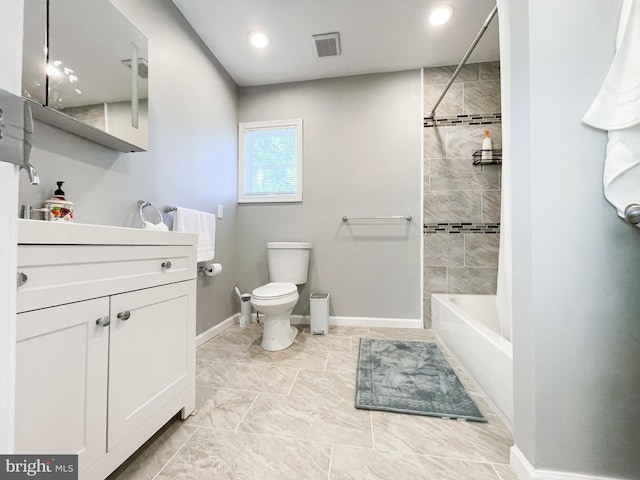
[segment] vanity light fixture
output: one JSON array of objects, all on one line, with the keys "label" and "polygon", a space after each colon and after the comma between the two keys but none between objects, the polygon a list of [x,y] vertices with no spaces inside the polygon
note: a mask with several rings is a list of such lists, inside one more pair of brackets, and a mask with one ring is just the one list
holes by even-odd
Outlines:
[{"label": "vanity light fixture", "polygon": [[453,12],[453,8],[448,5],[441,5],[432,11],[429,17],[429,23],[434,26],[442,25],[448,22],[452,18]]},{"label": "vanity light fixture", "polygon": [[264,31],[254,30],[249,33],[248,37],[249,41],[254,47],[259,48],[263,48],[267,46],[270,42],[270,38]]}]

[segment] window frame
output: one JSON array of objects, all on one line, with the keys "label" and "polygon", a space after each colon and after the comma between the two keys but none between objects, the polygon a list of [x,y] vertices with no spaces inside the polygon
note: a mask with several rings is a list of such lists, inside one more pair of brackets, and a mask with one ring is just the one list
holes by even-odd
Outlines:
[{"label": "window frame", "polygon": [[[297,119],[251,122],[245,122],[239,123],[238,138],[238,203],[283,203],[302,202],[302,179],[303,157],[303,121],[301,117]],[[296,131],[296,192],[292,194],[256,195],[244,195],[244,166],[245,154],[244,150],[245,142],[245,131],[252,130],[286,128],[294,127]]]}]

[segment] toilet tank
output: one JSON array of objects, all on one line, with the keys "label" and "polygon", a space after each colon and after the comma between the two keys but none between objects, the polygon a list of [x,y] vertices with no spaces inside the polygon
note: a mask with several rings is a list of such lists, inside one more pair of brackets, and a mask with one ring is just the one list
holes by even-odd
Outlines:
[{"label": "toilet tank", "polygon": [[285,282],[297,284],[303,284],[307,282],[309,259],[309,255],[312,244],[308,242],[267,242],[267,253],[269,274],[270,282]]}]

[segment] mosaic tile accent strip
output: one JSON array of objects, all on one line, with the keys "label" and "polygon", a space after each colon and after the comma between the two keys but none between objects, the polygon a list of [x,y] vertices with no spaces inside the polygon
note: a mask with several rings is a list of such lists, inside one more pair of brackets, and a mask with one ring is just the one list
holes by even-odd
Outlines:
[{"label": "mosaic tile accent strip", "polygon": [[423,226],[423,233],[436,234],[456,234],[461,233],[496,234],[500,233],[500,223],[477,223],[455,222],[453,223],[425,223]]},{"label": "mosaic tile accent strip", "polygon": [[424,127],[456,126],[459,125],[476,125],[501,124],[501,113],[491,113],[489,114],[464,114],[453,116],[447,116],[431,118],[425,117],[424,120]]}]

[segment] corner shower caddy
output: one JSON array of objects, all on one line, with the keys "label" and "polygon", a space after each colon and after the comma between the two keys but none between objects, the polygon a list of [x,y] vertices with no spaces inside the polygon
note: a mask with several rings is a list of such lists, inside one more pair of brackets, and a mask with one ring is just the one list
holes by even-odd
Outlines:
[{"label": "corner shower caddy", "polygon": [[[472,155],[473,161],[473,165],[477,165],[484,166],[482,165],[502,164],[502,149],[498,149],[484,150],[476,150]],[[489,158],[482,159],[483,154],[488,154]]]}]

